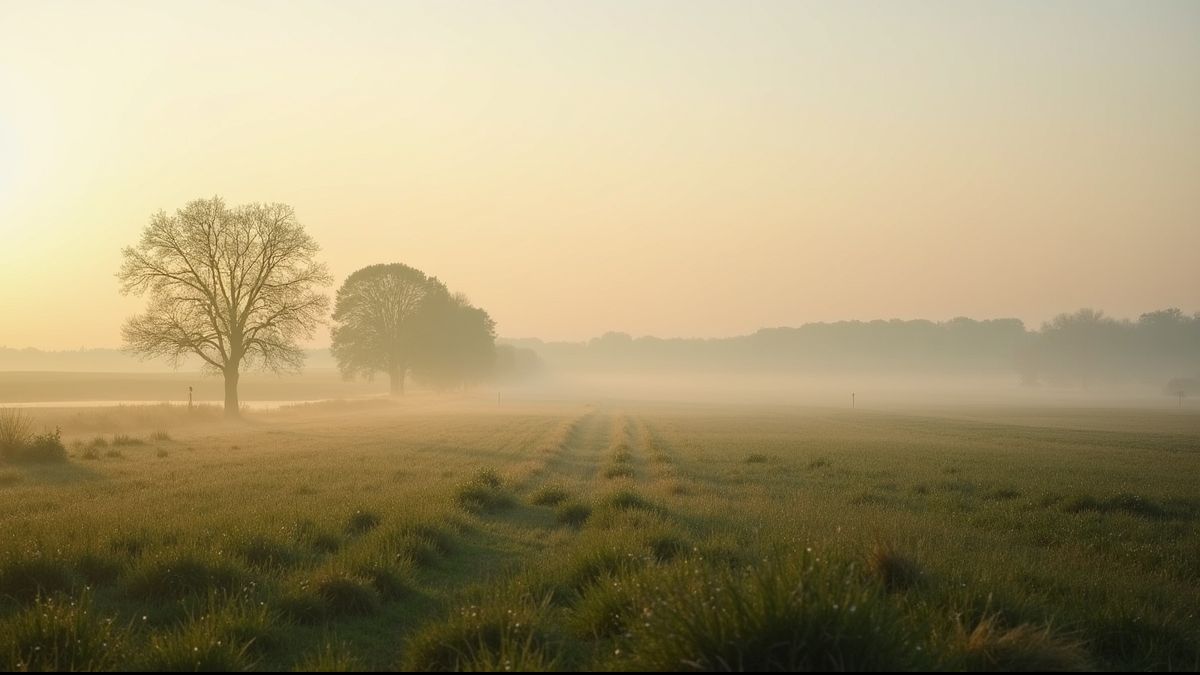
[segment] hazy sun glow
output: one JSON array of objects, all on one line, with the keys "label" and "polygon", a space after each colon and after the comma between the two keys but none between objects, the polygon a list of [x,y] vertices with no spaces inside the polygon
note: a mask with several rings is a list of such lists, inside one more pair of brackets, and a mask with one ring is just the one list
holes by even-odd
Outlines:
[{"label": "hazy sun glow", "polygon": [[114,276],[121,246],[133,243],[150,214],[205,196],[290,203],[321,245],[337,281],[370,262],[404,262],[438,276],[493,314],[501,335],[579,339],[614,329],[640,334],[715,336],[819,320],[885,317],[1015,316],[1035,324],[1056,312],[1094,305],[1123,316],[1172,304],[1195,310],[1200,280],[1200,4],[1194,3],[849,3],[567,2],[465,3],[301,2],[24,3],[0,0],[0,301],[5,310],[0,346],[116,346],[119,324],[139,303],[118,295]]}]

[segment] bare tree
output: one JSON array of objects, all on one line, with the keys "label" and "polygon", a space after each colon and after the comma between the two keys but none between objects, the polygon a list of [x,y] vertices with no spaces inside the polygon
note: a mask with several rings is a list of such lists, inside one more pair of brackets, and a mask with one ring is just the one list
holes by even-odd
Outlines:
[{"label": "bare tree", "polygon": [[144,314],[129,319],[122,331],[126,348],[147,358],[166,358],[175,366],[190,355],[199,357],[207,369],[224,375],[226,416],[238,416],[238,382],[241,369],[257,367],[277,372],[296,372],[302,366],[304,354],[297,340],[310,338],[328,312],[329,299],[318,290],[332,281],[324,265],[313,260],[320,248],[297,221],[292,207],[282,204],[250,204],[228,209],[220,198],[194,200],[171,216],[161,211],[152,217],[137,246],[123,248],[123,262],[118,276],[123,294],[148,295],[149,302]]}]

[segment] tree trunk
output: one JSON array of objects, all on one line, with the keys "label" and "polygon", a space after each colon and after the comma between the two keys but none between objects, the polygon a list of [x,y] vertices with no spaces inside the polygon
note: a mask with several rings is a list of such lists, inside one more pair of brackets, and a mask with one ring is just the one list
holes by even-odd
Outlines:
[{"label": "tree trunk", "polygon": [[227,368],[224,375],[225,385],[225,393],[224,410],[226,418],[235,418],[240,416],[239,400],[238,395],[238,386],[239,374],[238,370],[235,366],[234,368]]},{"label": "tree trunk", "polygon": [[390,381],[390,391],[392,395],[404,396],[404,389],[405,369],[398,367],[393,367],[389,373]]}]

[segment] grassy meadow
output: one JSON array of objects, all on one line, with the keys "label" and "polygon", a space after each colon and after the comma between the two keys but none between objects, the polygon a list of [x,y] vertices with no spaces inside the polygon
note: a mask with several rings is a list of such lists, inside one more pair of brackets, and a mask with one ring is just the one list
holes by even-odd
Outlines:
[{"label": "grassy meadow", "polygon": [[0,463],[0,667],[10,670],[80,669],[211,670],[791,670],[935,669],[950,670],[1194,670],[1200,667],[1200,421],[1195,411],[974,408],[879,412],[769,406],[488,402],[411,397],[399,402],[324,403],[250,413],[241,422],[225,422],[217,409],[161,406],[27,411],[37,429],[59,427],[70,457],[59,463]]}]

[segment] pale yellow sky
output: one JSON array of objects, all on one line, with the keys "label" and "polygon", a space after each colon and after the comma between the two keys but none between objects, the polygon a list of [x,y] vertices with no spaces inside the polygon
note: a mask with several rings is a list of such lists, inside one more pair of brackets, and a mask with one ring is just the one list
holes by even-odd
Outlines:
[{"label": "pale yellow sky", "polygon": [[216,193],[231,202],[280,201],[293,204],[338,280],[368,263],[400,261],[437,275],[493,314],[501,335],[580,340],[610,330],[667,336],[720,336],[819,320],[1015,316],[1035,325],[1057,312],[1095,305],[1121,317],[1169,305],[1200,311],[1200,3],[1192,2],[452,2],[0,2],[0,345],[57,348],[119,345],[119,326],[141,303],[118,295],[119,248],[134,242],[151,213]]}]

